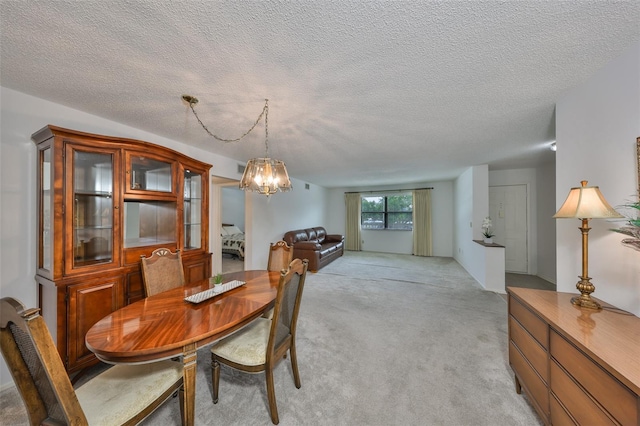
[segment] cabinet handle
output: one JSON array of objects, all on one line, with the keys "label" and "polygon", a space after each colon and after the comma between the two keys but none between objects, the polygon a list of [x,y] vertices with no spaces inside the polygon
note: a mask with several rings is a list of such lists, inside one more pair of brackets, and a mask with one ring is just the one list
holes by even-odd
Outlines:
[{"label": "cabinet handle", "polygon": [[118,208],[119,210],[119,206],[116,205],[116,206],[113,207],[117,210]]}]

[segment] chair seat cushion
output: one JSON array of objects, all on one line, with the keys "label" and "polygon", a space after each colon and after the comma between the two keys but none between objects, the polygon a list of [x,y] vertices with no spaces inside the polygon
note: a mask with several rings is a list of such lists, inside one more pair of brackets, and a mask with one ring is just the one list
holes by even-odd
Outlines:
[{"label": "chair seat cushion", "polygon": [[90,425],[121,425],[141,412],[178,382],[183,376],[183,363],[168,360],[144,364],[127,364],[115,365],[76,389],[76,395]]},{"label": "chair seat cushion", "polygon": [[238,364],[253,366],[265,364],[266,360],[266,350],[269,338],[271,324],[271,320],[263,317],[260,317],[240,331],[222,340],[213,346],[211,350],[215,355]]}]

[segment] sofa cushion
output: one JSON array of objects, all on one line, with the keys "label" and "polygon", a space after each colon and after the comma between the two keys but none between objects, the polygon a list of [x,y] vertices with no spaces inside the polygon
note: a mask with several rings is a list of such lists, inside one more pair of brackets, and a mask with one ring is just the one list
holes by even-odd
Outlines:
[{"label": "sofa cushion", "polygon": [[[336,250],[342,250],[342,246],[344,246],[345,245],[341,242],[338,243],[334,242],[326,241],[326,239],[324,243],[331,246],[331,247],[335,247]],[[323,245],[324,247],[324,244]]]},{"label": "sofa cushion", "polygon": [[314,228],[308,228],[304,230],[307,234],[309,242],[310,241],[315,241],[317,240],[317,236],[316,232]]},{"label": "sofa cushion", "polygon": [[325,228],[321,227],[316,227],[318,228],[314,228],[315,234],[316,232],[316,237],[319,243],[322,244],[325,240],[326,236],[326,232]]},{"label": "sofa cushion", "polygon": [[337,250],[339,248],[334,244],[324,244],[322,245],[321,246],[320,252],[321,256],[323,256],[329,254]]},{"label": "sofa cushion", "polygon": [[300,230],[295,232],[292,238],[292,243],[307,241],[309,240],[307,232],[304,231],[306,230]]}]

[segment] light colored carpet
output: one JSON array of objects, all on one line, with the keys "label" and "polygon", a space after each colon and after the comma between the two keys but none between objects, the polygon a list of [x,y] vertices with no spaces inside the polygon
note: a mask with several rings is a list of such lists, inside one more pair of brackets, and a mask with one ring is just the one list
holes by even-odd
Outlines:
[{"label": "light colored carpet", "polygon": [[240,271],[244,270],[244,260],[240,260],[238,257],[226,254],[223,254],[222,259],[222,273],[227,273]]},{"label": "light colored carpet", "polygon": [[[308,274],[298,325],[298,356],[302,385],[301,389],[295,389],[288,357],[275,370],[275,387],[281,425],[542,425],[524,396],[516,394],[507,354],[507,307],[503,297],[484,290],[452,258],[427,258],[379,253],[347,252],[344,256],[319,271]],[[196,425],[269,425],[270,421],[263,374],[247,375],[222,366],[219,404],[211,403],[210,358],[208,347],[198,352]],[[164,405],[142,423],[146,425],[180,425],[178,401],[176,397]],[[2,419],[9,409],[2,394]]]}]

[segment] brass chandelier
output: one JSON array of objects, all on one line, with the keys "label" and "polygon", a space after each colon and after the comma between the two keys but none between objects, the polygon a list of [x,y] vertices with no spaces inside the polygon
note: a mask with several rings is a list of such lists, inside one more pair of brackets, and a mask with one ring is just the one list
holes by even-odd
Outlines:
[{"label": "brass chandelier", "polygon": [[199,102],[198,99],[190,95],[183,95],[182,99],[187,102],[198,122],[209,135],[219,141],[227,143],[239,141],[250,133],[256,126],[264,115],[265,127],[265,156],[263,157],[250,159],[247,163],[241,180],[239,186],[241,190],[256,192],[269,196],[278,192],[287,192],[292,190],[292,185],[287,172],[285,164],[282,160],[273,159],[269,157],[268,134],[268,99],[265,99],[265,104],[261,112],[255,122],[246,132],[236,139],[225,139],[217,136],[209,130],[201,120],[195,110],[194,106]]}]

